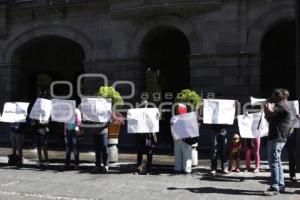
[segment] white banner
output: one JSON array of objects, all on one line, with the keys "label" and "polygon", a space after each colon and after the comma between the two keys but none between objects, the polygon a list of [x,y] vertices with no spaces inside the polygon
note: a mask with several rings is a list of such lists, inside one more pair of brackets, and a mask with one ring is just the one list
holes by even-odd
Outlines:
[{"label": "white banner", "polygon": [[34,105],[31,110],[29,117],[32,119],[39,120],[41,122],[48,122],[51,114],[52,108],[52,101],[47,99],[41,98],[37,98],[34,104]]},{"label": "white banner", "polygon": [[204,107],[203,114],[204,120],[203,120],[205,124],[228,124],[232,125],[234,121],[235,113],[235,100],[229,100],[211,99],[204,99]]},{"label": "white banner", "polygon": [[299,103],[296,99],[296,101],[288,101],[289,106],[291,115],[291,126],[294,128],[300,128],[300,122],[298,118],[297,119],[296,115],[299,114]]},{"label": "white banner", "polygon": [[12,123],[19,122],[26,122],[27,112],[27,108],[28,110],[29,103],[21,102],[8,102],[4,104],[3,113],[0,120],[2,122]]},{"label": "white banner", "polygon": [[251,104],[252,106],[255,105],[263,105],[267,103],[267,99],[263,99],[259,98],[250,97]]},{"label": "white banner", "polygon": [[159,110],[156,108],[139,108],[137,109],[129,109],[127,113],[127,132],[130,133],[148,133],[159,132],[159,115],[160,117]]},{"label": "white banner", "polygon": [[80,108],[83,118],[84,121],[98,122],[105,123],[109,121],[111,116],[111,112],[112,106],[111,99],[101,98],[82,98]]},{"label": "white banner", "polygon": [[51,119],[52,121],[65,123],[70,122],[75,122],[75,117],[76,101],[74,100],[68,100],[52,99],[52,106]]},{"label": "white banner", "polygon": [[263,112],[261,113],[254,113],[246,115],[240,115],[237,117],[238,121],[239,131],[242,139],[243,138],[255,138],[268,136],[269,126],[268,122],[267,121]]},{"label": "white banner", "polygon": [[171,130],[173,138],[176,142],[176,140],[184,138],[197,137],[199,136],[199,130],[197,118],[197,114],[196,112],[193,112],[184,114],[178,115],[176,115],[171,118]]}]

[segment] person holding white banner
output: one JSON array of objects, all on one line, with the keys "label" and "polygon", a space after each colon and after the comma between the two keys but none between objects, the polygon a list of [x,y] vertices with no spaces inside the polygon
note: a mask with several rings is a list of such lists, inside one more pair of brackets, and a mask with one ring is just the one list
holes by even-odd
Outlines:
[{"label": "person holding white banner", "polygon": [[216,174],[218,168],[217,165],[218,159],[220,159],[221,163],[221,172],[225,174],[228,174],[227,165],[227,158],[226,154],[227,144],[227,134],[226,125],[214,124],[210,126],[212,126],[212,145],[211,164],[211,174],[214,175]]},{"label": "person holding white banner", "polygon": [[[178,140],[174,140],[174,148],[175,164],[174,169],[176,173],[180,173],[183,172],[188,174],[192,172],[192,145],[189,144],[183,141],[185,140],[181,139],[176,139]],[[178,115],[182,115],[183,114],[188,113],[187,106],[183,104],[179,104],[176,110],[176,114]]]},{"label": "person holding white banner", "polygon": [[[137,157],[137,168],[135,173],[138,174],[145,174],[143,173],[151,174],[152,172],[152,166],[153,150],[156,144],[157,144],[157,140],[156,133],[137,133],[135,137],[136,137]],[[148,102],[147,100],[143,100],[140,105],[139,107],[142,108],[147,108],[148,106]],[[146,153],[147,155],[147,162],[145,163],[143,163],[143,154]]]},{"label": "person holding white banner", "polygon": [[260,167],[260,146],[261,138],[259,137],[255,138],[247,138],[246,141],[245,159],[246,163],[246,171],[248,172],[250,171],[250,167],[251,163],[250,164],[251,158],[251,153],[253,152],[255,159],[255,168],[253,172],[255,173],[259,173]]},{"label": "person holding white banner", "polygon": [[[47,120],[41,119],[37,120],[35,119],[31,119],[31,126],[33,127],[35,140],[37,149],[38,157],[38,161],[37,166],[40,167],[44,165],[47,166],[49,165],[48,152],[47,142],[50,130],[49,127],[49,119]],[[42,90],[40,92],[39,90],[38,98],[46,98],[47,95],[46,91]],[[42,151],[43,152],[45,159],[43,163],[42,155]]]},{"label": "person holding white banner", "polygon": [[[11,123],[10,126],[10,138],[12,149],[12,155],[9,156],[9,158],[12,162],[9,161],[9,164],[16,165],[17,167],[21,167],[23,163],[23,147],[24,139],[25,123]],[[12,163],[14,162],[13,160],[17,161],[15,162],[17,163]]]},{"label": "person holding white banner", "polygon": [[74,169],[76,170],[79,169],[79,156],[78,137],[79,129],[81,122],[81,113],[79,109],[75,109],[74,116],[74,118],[73,118],[68,122],[64,124],[64,137],[66,148],[66,155],[65,168],[68,169],[69,169],[70,159],[71,153],[73,149],[75,161]]}]

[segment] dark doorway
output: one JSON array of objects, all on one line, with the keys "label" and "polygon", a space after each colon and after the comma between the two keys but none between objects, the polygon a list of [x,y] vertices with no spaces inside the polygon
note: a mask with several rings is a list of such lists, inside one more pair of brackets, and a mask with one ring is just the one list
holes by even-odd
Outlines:
[{"label": "dark doorway", "polygon": [[[16,52],[13,59],[14,64],[13,69],[12,96],[15,101],[21,101],[30,102],[30,108],[36,100],[38,91],[41,90],[46,91],[46,96],[51,100],[50,89],[51,81],[62,80],[71,82],[74,90],[71,99],[75,100],[80,103],[76,88],[77,77],[84,72],[84,50],[80,45],[73,41],[65,38],[53,36],[46,36],[30,40],[21,46]],[[50,122],[51,140],[55,141],[56,148],[58,141],[62,146],[63,139],[63,123]],[[64,85],[57,85],[54,89],[55,96],[65,96],[69,94],[69,87]],[[26,136],[33,137],[31,129],[28,129]]]},{"label": "dark doorway", "polygon": [[[176,96],[181,90],[189,88],[190,84],[190,67],[189,63],[190,47],[189,42],[186,36],[180,31],[172,27],[159,27],[149,32],[143,41],[140,53],[142,61],[145,67],[145,71],[150,68],[150,70],[156,72],[158,79],[158,83],[162,97],[160,102],[164,102],[168,101],[173,102]],[[160,125],[160,133],[161,141],[167,143],[172,143],[172,139],[170,131],[170,123],[171,113],[164,113]],[[173,93],[173,98],[169,99],[164,98],[166,93]]]},{"label": "dark doorway", "polygon": [[179,92],[183,89],[189,88],[190,82],[190,75],[189,62],[190,48],[188,40],[184,34],[178,30],[174,28],[170,27],[161,27],[153,30],[147,35],[143,42],[142,46],[141,57],[143,62],[147,68],[151,68],[151,70],[159,70],[159,81],[163,92],[171,92],[175,94]]},{"label": "dark doorway", "polygon": [[295,73],[295,58],[296,54],[295,47],[295,21],[285,21],[287,22],[282,22],[276,25],[267,32],[264,37],[262,42],[261,49],[262,56],[261,67],[261,91],[263,96],[266,97],[270,96],[272,88],[285,88],[289,90],[291,99],[295,99],[296,76]]},{"label": "dark doorway", "polygon": [[[31,101],[35,100],[37,91],[39,87],[45,87],[44,89],[49,90],[49,86],[47,89],[47,79],[50,79],[51,81],[60,80],[70,81],[72,84],[74,89],[72,99],[79,100],[76,91],[76,82],[78,75],[84,72],[84,68],[83,64],[84,60],[84,51],[80,45],[73,41],[62,37],[49,36],[47,37],[42,37],[31,40],[20,47],[16,52],[14,59],[18,63],[15,67],[15,73],[16,81],[14,84],[14,92],[13,96],[17,99]],[[63,95],[68,95],[69,88],[66,86],[57,85],[54,91],[56,96]],[[40,84],[42,81],[42,86]]]}]

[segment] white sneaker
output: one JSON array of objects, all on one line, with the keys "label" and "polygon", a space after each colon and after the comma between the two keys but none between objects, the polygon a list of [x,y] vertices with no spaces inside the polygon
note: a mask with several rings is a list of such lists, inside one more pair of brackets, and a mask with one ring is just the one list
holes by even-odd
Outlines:
[{"label": "white sneaker", "polygon": [[109,168],[108,166],[104,166],[103,170],[105,171],[103,172],[108,172]]},{"label": "white sneaker", "polygon": [[210,173],[210,174],[215,175],[216,174],[216,170],[212,170]]}]

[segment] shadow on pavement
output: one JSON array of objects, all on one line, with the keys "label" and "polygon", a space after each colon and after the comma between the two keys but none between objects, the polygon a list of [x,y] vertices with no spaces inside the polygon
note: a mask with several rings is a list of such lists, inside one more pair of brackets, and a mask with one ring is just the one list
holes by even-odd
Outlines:
[{"label": "shadow on pavement", "polygon": [[170,190],[185,190],[194,193],[204,193],[208,194],[209,193],[220,194],[237,195],[246,195],[261,196],[265,196],[264,193],[264,191],[257,191],[233,189],[227,189],[210,187],[194,188],[181,188],[171,187],[167,189]]}]

